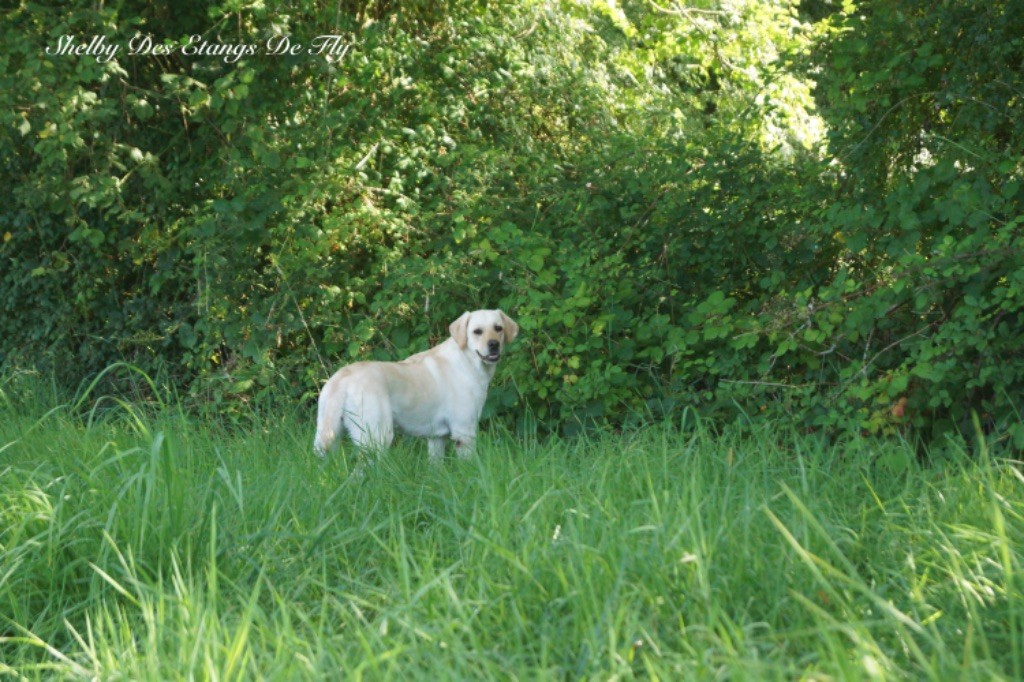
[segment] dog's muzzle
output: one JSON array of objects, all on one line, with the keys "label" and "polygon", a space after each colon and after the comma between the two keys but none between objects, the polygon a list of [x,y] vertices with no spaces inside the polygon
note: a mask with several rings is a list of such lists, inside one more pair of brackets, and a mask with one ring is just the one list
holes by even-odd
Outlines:
[{"label": "dog's muzzle", "polygon": [[500,359],[500,351],[492,352],[486,355],[482,354],[477,350],[477,354],[482,361],[492,364],[497,363]]},{"label": "dog's muzzle", "polygon": [[477,351],[478,356],[486,363],[496,363],[500,360],[501,352],[501,347],[498,341],[493,340],[488,342],[488,353],[485,355]]}]

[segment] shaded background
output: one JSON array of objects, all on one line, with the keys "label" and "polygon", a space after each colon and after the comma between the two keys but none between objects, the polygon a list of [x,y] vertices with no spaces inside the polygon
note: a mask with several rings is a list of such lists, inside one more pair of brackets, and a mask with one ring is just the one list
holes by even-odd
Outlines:
[{"label": "shaded background", "polygon": [[[909,434],[926,442],[968,425],[971,413],[1021,448],[1023,250],[1021,242],[1024,18],[1020,2],[632,2],[334,2],[302,0],[268,4],[233,1],[176,3],[173,10],[138,2],[17,3],[2,13],[0,67],[0,362],[6,368],[35,368],[71,390],[115,361],[128,360],[192,403],[226,414],[279,400],[309,400],[334,367],[357,358],[397,359],[443,339],[449,322],[466,309],[502,306],[524,330],[494,384],[487,412],[521,426],[572,433],[593,423],[627,426],[693,409],[717,421],[782,416],[804,429]],[[122,56],[112,61],[44,54],[65,35],[124,44],[139,33],[179,46],[195,33],[212,42],[261,44],[278,35],[308,45],[318,34],[341,33],[352,46],[344,57],[251,55],[232,63],[214,56]]]}]

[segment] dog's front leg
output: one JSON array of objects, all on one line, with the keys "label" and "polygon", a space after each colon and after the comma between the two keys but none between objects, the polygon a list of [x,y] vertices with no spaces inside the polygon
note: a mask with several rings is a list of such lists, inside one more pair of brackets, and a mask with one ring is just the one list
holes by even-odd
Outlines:
[{"label": "dog's front leg", "polygon": [[446,442],[444,437],[432,437],[428,439],[428,456],[430,464],[436,466],[441,464],[443,460]]},{"label": "dog's front leg", "polygon": [[474,455],[476,435],[475,433],[465,433],[451,436],[456,445],[456,452],[458,457],[463,460],[469,459]]}]

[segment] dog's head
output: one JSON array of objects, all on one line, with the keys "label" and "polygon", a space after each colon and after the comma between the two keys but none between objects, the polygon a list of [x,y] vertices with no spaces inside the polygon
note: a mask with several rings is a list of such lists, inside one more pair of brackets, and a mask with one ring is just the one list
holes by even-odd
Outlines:
[{"label": "dog's head", "polygon": [[518,333],[518,324],[500,310],[479,310],[472,312],[466,312],[449,326],[452,338],[457,342],[460,349],[470,351],[486,365],[494,365],[500,360],[505,344],[510,343]]}]

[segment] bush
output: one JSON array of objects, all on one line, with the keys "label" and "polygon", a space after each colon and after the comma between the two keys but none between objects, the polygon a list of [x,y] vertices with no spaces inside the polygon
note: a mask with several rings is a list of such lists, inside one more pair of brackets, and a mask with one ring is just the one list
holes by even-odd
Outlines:
[{"label": "bush", "polygon": [[[11,194],[0,210],[0,363],[46,367],[72,386],[120,359],[160,376],[196,401],[224,411],[279,396],[309,400],[336,365],[362,357],[395,359],[443,339],[449,322],[467,308],[501,306],[520,321],[524,334],[494,387],[489,411],[571,432],[595,423],[626,425],[692,407],[721,421],[785,413],[810,430],[943,435],[978,413],[988,427],[1008,431],[1019,448],[1024,436],[1013,398],[1021,390],[1021,115],[1021,19],[999,2],[978,13],[971,4],[809,4],[801,15],[788,3],[737,2],[706,12],[652,12],[647,4],[521,3],[492,10],[474,2],[340,3],[299,0],[274,13],[259,5],[185,3],[173,13],[130,3],[96,11],[85,3],[4,9],[0,178]],[[218,43],[263,45],[282,36],[306,45],[325,32],[346,36],[344,56],[189,57],[180,49],[194,33]],[[168,47],[169,55],[98,60],[44,54],[62,35],[101,36],[124,45],[139,32]],[[827,145],[815,144],[817,128],[828,130]]]}]

